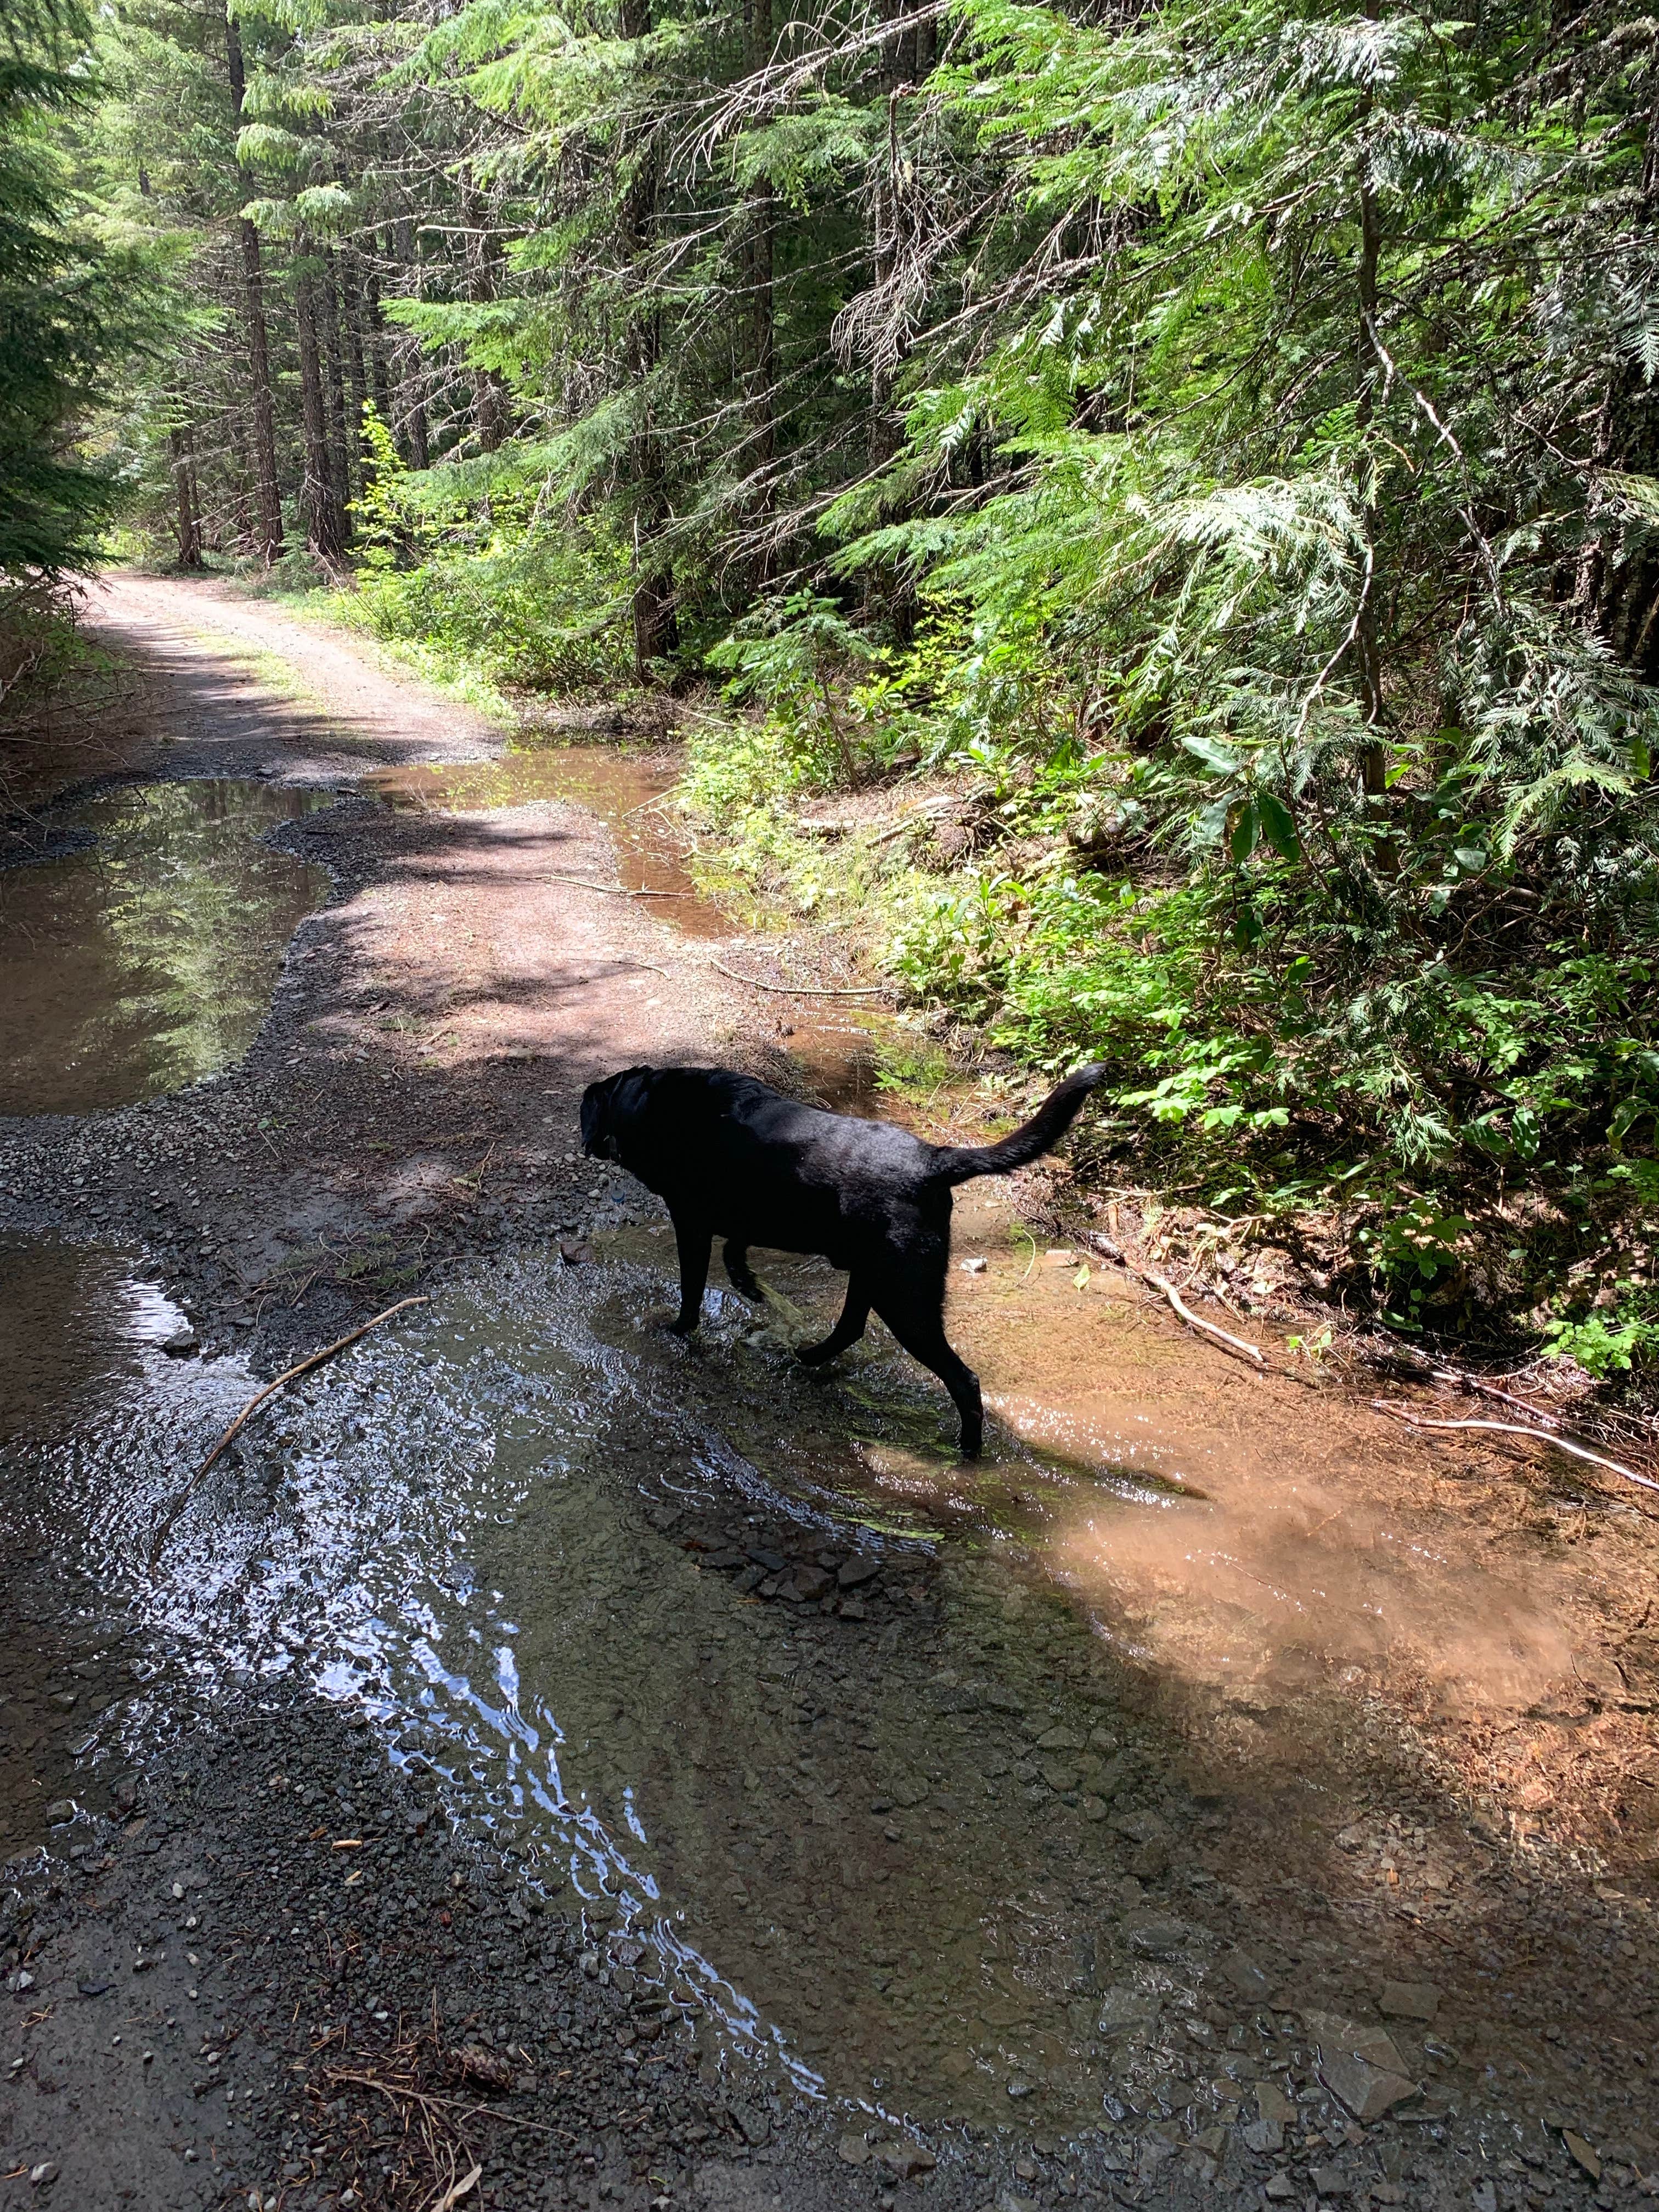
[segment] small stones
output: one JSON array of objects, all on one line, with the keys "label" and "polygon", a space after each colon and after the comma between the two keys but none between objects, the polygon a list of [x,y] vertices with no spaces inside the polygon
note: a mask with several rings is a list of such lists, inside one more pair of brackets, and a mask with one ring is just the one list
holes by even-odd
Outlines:
[{"label": "small stones", "polygon": [[1018,2101],[1030,2097],[1034,2092],[1034,2084],[1021,2076],[1012,2076],[1006,2083],[1006,2093],[1011,2100]]},{"label": "small stones", "polygon": [[1322,2199],[1342,2197],[1351,2193],[1352,2185],[1349,2176],[1340,2168],[1331,2166],[1318,2166],[1310,2170],[1310,2179],[1317,2195]]},{"label": "small stones", "polygon": [[1338,2052],[1324,2061],[1320,2072],[1325,2084],[1353,2116],[1361,2124],[1376,2121],[1396,2106],[1409,2100],[1419,2094],[1417,2084],[1401,2074],[1378,2068],[1352,2052]]},{"label": "small stones", "polygon": [[1172,1833],[1167,1822],[1156,1812],[1146,1809],[1118,1814],[1112,1819],[1111,1826],[1114,1832],[1139,1844],[1157,1842],[1169,1843]]},{"label": "small stones", "polygon": [[1283,2150],[1285,2140],[1284,2125],[1279,2120],[1263,2118],[1246,2125],[1241,2131],[1242,2138],[1247,2148],[1258,2155],[1273,2154]]},{"label": "small stones", "polygon": [[1270,1978],[1243,1949],[1235,1948],[1225,1953],[1218,1962],[1220,1972],[1241,1997],[1258,2005],[1265,2004],[1273,1987]]},{"label": "small stones", "polygon": [[1275,2203],[1293,2202],[1297,2193],[1296,2186],[1289,2174],[1276,2172],[1265,2185],[1265,2196]]},{"label": "small stones", "polygon": [[1259,2115],[1262,2120],[1274,2122],[1282,2126],[1293,2123],[1297,2117],[1297,2106],[1273,2081],[1261,2081],[1255,2085],[1255,2099]]},{"label": "small stones", "polygon": [[855,1590],[869,1583],[880,1571],[880,1559],[866,1553],[858,1553],[843,1562],[837,1571],[836,1580],[842,1591]]},{"label": "small stones", "polygon": [[1062,1725],[1057,1725],[1049,1729],[1036,1738],[1036,1749],[1047,1753],[1081,1753],[1085,1747],[1084,1740],[1074,1732]]},{"label": "small stones", "polygon": [[46,1808],[46,1817],[49,1826],[64,1826],[74,1822],[80,1809],[74,1799],[64,1798],[51,1802]]},{"label": "small stones", "polygon": [[869,2145],[862,2135],[849,2131],[841,2135],[837,2145],[837,2154],[842,2161],[850,2166],[858,2167],[866,2165],[872,2155]]}]

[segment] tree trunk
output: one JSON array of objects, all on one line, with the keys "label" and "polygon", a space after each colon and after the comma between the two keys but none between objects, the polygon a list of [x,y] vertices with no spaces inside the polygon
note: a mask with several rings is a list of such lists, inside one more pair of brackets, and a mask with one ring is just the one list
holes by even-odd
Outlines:
[{"label": "tree trunk", "polygon": [[[392,422],[393,434],[410,468],[425,470],[430,460],[428,426],[424,402],[425,384],[419,344],[406,333],[399,336],[397,413]],[[404,297],[422,297],[422,266],[412,220],[400,216],[393,225],[394,258],[409,273],[401,288]]]},{"label": "tree trunk", "polygon": [[[467,295],[471,305],[486,305],[496,297],[494,245],[485,227],[489,210],[481,196],[469,185],[462,189],[462,214],[466,230]],[[496,452],[506,441],[511,428],[507,390],[498,370],[474,368],[473,428],[479,449],[485,453]]]},{"label": "tree trunk", "polygon": [[[774,276],[775,193],[769,179],[758,179],[747,189],[744,215],[744,282],[747,297],[746,398],[750,431],[748,447],[755,489],[753,506],[761,540],[755,566],[755,587],[763,592],[770,583],[775,553],[771,528],[775,507],[774,471],[776,447],[775,410],[775,341]],[[748,0],[745,11],[749,70],[754,75],[765,69],[774,46],[771,0]]]},{"label": "tree trunk", "polygon": [[191,436],[188,428],[174,428],[168,432],[168,445],[175,489],[179,568],[198,570],[203,566],[203,546],[198,501],[191,463]]},{"label": "tree trunk", "polygon": [[338,533],[342,550],[349,540],[349,507],[354,489],[351,466],[353,442],[349,437],[346,422],[337,256],[331,249],[324,255],[322,277],[318,288],[318,309],[326,396],[330,479],[338,519]]},{"label": "tree trunk", "polygon": [[[1371,426],[1383,365],[1377,321],[1378,312],[1381,222],[1370,162],[1371,150],[1366,125],[1372,112],[1369,91],[1360,100],[1357,161],[1361,241],[1357,286],[1358,297],[1356,426],[1363,442]],[[1368,491],[1364,508],[1365,569],[1354,635],[1353,659],[1367,732],[1380,733],[1384,716],[1377,613],[1379,598],[1374,505]],[[1361,788],[1368,799],[1380,799],[1386,790],[1386,754],[1379,734],[1362,744],[1359,759]],[[1373,21],[1378,19],[1379,0],[1366,0],[1364,13]]]},{"label": "tree trunk", "polygon": [[362,313],[362,273],[355,251],[349,246],[340,251],[340,270],[346,370],[350,404],[348,432],[348,447],[356,459],[360,490],[367,481],[368,459],[363,436],[364,418],[369,394],[366,376]]},{"label": "tree trunk", "polygon": [[366,319],[366,343],[371,392],[377,415],[390,429],[392,422],[392,409],[386,356],[386,337],[378,276],[371,270],[368,274],[365,286]]},{"label": "tree trunk", "polygon": [[[243,216],[238,222],[244,289],[244,317],[246,330],[252,403],[252,469],[258,504],[260,553],[267,567],[282,554],[283,532],[275,434],[275,409],[270,372],[260,238],[252,222]],[[240,123],[245,94],[244,62],[236,19],[226,17],[228,66],[234,119]]]},{"label": "tree trunk", "polygon": [[[641,283],[636,293],[644,304],[634,316],[629,331],[628,359],[630,374],[643,392],[641,427],[635,441],[635,488],[632,612],[636,676],[642,684],[652,679],[653,665],[672,656],[679,643],[672,561],[662,541],[672,514],[662,443],[654,421],[650,389],[661,353],[661,318],[651,285]],[[653,144],[644,148],[624,213],[625,229],[637,267],[653,241],[659,189],[659,157]],[[649,0],[622,0],[622,32],[625,40],[642,39],[650,28]]]},{"label": "tree trunk", "polygon": [[305,465],[301,505],[309,544],[325,565],[337,566],[343,556],[343,535],[336,504],[327,439],[325,406],[317,324],[314,277],[308,267],[302,267],[296,277],[296,331],[300,358]]}]

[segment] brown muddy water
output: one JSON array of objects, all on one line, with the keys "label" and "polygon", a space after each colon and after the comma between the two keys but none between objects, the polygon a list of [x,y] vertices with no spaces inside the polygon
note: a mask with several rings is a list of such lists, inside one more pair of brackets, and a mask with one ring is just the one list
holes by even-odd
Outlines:
[{"label": "brown muddy water", "polygon": [[246,1051],[264,1021],[289,937],[327,893],[324,872],[264,843],[264,833],[330,802],[327,793],[204,778],[125,787],[49,814],[55,856],[0,871],[0,1115],[88,1112],[179,1088],[225,1066]]},{"label": "brown muddy water", "polygon": [[[775,1261],[775,1301],[762,1316],[720,1289],[698,1346],[667,1334],[672,1239],[650,1224],[617,1232],[586,1267],[537,1255],[470,1271],[410,1328],[379,1334],[284,1395],[197,1494],[151,1574],[150,1534],[253,1381],[238,1360],[170,1362],[154,1349],[169,1312],[104,1253],[12,1250],[9,1325],[33,1346],[29,1381],[0,1456],[24,1551],[57,1555],[167,1652],[167,1726],[210,1711],[226,1686],[284,1676],[368,1706],[397,1759],[434,1770],[453,1819],[586,1912],[597,1971],[611,1972],[724,2056],[892,2112],[1022,2121],[1057,2135],[1128,2110],[1202,2129],[1235,2114],[1254,2073],[1291,2063],[1263,1998],[1291,1978],[1352,2000],[1387,1977],[1391,1938],[1354,1929],[1285,1948],[1230,1884],[1284,1871],[1231,1855],[1268,1797],[1282,1834],[1304,1845],[1341,1818],[1343,1778],[1326,1753],[1335,1703],[1361,1709],[1395,1670],[1430,1670],[1443,1698],[1492,1704],[1534,1694],[1570,1641],[1565,1592],[1517,1585],[1453,1547],[1451,1528],[1370,1508],[1352,1551],[1332,1534],[1331,1483],[1355,1505],[1381,1468],[1352,1411],[1285,1409],[1249,1374],[1194,1375],[1187,1352],[1062,1270],[1037,1268],[985,1214],[966,1222],[963,1253],[988,1261],[957,1296],[951,1322],[1003,1415],[986,1462],[965,1468],[950,1449],[948,1408],[929,1380],[877,1335],[828,1378],[796,1368],[787,1343],[834,1302],[828,1268]],[[87,1665],[93,1725],[27,1796],[37,1826],[45,1794],[103,1802],[152,1724],[143,1693],[120,1681],[115,1642],[88,1634],[42,1674],[12,1771],[40,1757],[39,1711],[67,1666]],[[1204,1747],[1179,1753],[1164,1685]],[[1443,2062],[1413,2045],[1407,2060],[1431,2083]],[[9,1832],[27,1826],[14,1779]]]}]

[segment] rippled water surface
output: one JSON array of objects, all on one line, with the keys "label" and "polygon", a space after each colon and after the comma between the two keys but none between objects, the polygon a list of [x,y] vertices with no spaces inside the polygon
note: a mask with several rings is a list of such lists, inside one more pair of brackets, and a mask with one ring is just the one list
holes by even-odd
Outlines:
[{"label": "rippled water surface", "polygon": [[[240,1362],[169,1362],[154,1346],[165,1312],[120,1279],[112,1255],[58,1254],[32,1277],[36,1386],[4,1449],[24,1554],[33,1540],[156,1628],[195,1700],[282,1674],[371,1705],[396,1756],[435,1768],[454,1819],[517,1853],[721,2047],[890,2107],[1080,2124],[1119,2094],[1149,2109],[1226,2110],[1229,2077],[1165,2079],[1153,2031],[1160,2014],[1197,2005],[1226,1950],[1210,1877],[1194,1866],[1170,1897],[1156,1887],[1167,1856],[1271,1782],[1298,1696],[1358,1664],[1433,1644],[1428,1615],[1439,1607],[1449,1669],[1547,1666],[1548,1605],[1439,1565],[1412,1533],[1363,1562],[1367,1611],[1326,1599],[1341,1560],[1320,1542],[1320,1485],[1346,1448],[1340,1418],[1293,1484],[1249,1395],[1255,1378],[1187,1389],[1184,1435],[1148,1419],[1170,1345],[1099,1297],[997,1247],[958,1301],[952,1329],[982,1367],[1006,1425],[981,1467],[962,1467],[932,1382],[876,1337],[836,1376],[815,1379],[788,1361],[787,1342],[834,1294],[828,1270],[778,1264],[782,1295],[759,1317],[730,1296],[690,1350],[665,1333],[672,1242],[641,1228],[608,1241],[598,1265],[534,1258],[478,1271],[283,1395],[192,1497],[149,1574],[149,1545],[210,1440],[252,1388]],[[1231,1773],[1198,1802],[1169,1780],[1138,1670],[1152,1660],[1209,1695]],[[100,1680],[111,1711],[82,1752],[94,1773],[113,1773],[145,1711]],[[1286,1496],[1271,1515],[1249,1470],[1273,1464]],[[76,1316],[110,1315],[100,1351]]]},{"label": "rippled water surface", "polygon": [[49,825],[59,836],[58,856],[0,871],[0,1115],[88,1112],[177,1088],[226,1066],[247,1049],[264,1018],[288,940],[300,921],[325,897],[326,875],[262,842],[263,833],[329,802],[327,795],[246,781],[191,779],[125,788],[52,813]]}]

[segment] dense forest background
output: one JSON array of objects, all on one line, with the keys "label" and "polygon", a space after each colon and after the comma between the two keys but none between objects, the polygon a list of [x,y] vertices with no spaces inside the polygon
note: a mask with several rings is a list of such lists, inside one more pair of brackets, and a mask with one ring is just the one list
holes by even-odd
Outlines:
[{"label": "dense forest background", "polygon": [[[866,951],[924,1005],[1034,1067],[1104,1057],[1114,1083],[1096,1165],[1240,1223],[1321,1224],[1327,1267],[1409,1328],[1506,1310],[1604,1377],[1655,1364],[1659,812],[1659,21],[1610,1],[1498,0],[1447,18],[1396,0],[1164,0],[1053,8],[992,0],[811,7],[275,0],[33,0],[9,9],[0,63],[0,560],[11,596],[6,668],[33,665],[54,584],[110,546],[350,591],[354,615],[446,672],[535,692],[696,694],[687,793],[728,870],[799,908],[862,916]],[[813,795],[904,792],[929,794],[829,842],[800,813]]]}]

